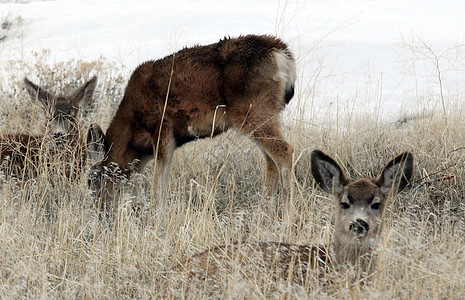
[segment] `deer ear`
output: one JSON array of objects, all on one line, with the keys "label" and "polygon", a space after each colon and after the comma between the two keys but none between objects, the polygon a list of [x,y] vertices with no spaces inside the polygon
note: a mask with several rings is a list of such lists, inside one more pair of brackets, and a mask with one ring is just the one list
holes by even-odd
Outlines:
[{"label": "deer ear", "polygon": [[30,96],[33,101],[39,100],[44,107],[44,108],[48,108],[51,107],[52,103],[50,102],[54,101],[55,97],[54,95],[48,92],[44,89],[40,87],[32,82],[27,78],[24,78],[24,81],[26,89]]},{"label": "deer ear", "polygon": [[348,182],[348,180],[339,166],[334,160],[319,150],[314,150],[311,155],[311,168],[313,176],[321,188],[326,192],[332,194],[338,194],[342,192],[343,188]]},{"label": "deer ear", "polygon": [[92,123],[89,128],[87,132],[87,149],[89,154],[89,158],[92,163],[102,160],[106,154],[107,148],[106,138],[104,132],[98,124]]},{"label": "deer ear", "polygon": [[95,76],[85,83],[73,93],[72,98],[75,106],[79,106],[82,109],[83,106],[88,103],[91,99],[96,86],[97,81],[97,77]]},{"label": "deer ear", "polygon": [[395,158],[391,161],[385,166],[377,177],[376,182],[380,188],[382,193],[386,195],[392,194],[395,195],[403,189],[408,183],[412,176],[413,172],[413,155],[409,152],[405,152]]}]

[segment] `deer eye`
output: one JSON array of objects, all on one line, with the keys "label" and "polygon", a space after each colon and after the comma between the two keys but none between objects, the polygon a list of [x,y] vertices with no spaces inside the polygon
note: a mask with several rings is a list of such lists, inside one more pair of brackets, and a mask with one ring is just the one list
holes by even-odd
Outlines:
[{"label": "deer eye", "polygon": [[375,203],[371,205],[371,207],[373,210],[377,210],[380,209],[381,205],[381,203]]},{"label": "deer eye", "polygon": [[355,202],[354,198],[350,195],[347,195],[347,198],[349,201],[351,203]]},{"label": "deer eye", "polygon": [[342,209],[349,209],[350,207],[350,205],[349,204],[345,202],[341,202],[340,204]]}]

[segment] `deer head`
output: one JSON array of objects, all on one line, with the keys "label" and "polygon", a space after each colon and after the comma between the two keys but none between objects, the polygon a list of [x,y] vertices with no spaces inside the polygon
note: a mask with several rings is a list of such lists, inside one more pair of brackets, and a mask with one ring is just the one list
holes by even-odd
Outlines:
[{"label": "deer head", "polygon": [[71,94],[69,95],[59,95],[57,96],[47,91],[43,88],[33,83],[27,78],[24,79],[26,89],[33,101],[39,101],[39,102],[46,113],[48,122],[46,126],[48,132],[57,137],[70,134],[71,132],[76,131],[76,125],[79,113],[86,104],[90,101],[96,85],[97,77],[94,76]]},{"label": "deer head", "polygon": [[382,229],[384,212],[389,199],[394,196],[405,187],[412,176],[413,170],[413,155],[406,151],[388,163],[380,172],[376,178],[359,178],[352,180],[346,176],[339,165],[331,158],[319,150],[314,150],[311,155],[312,165],[312,173],[316,181],[323,190],[333,196],[335,203],[335,237],[334,246],[338,262],[347,261],[355,262],[365,253],[372,253],[374,242]]}]

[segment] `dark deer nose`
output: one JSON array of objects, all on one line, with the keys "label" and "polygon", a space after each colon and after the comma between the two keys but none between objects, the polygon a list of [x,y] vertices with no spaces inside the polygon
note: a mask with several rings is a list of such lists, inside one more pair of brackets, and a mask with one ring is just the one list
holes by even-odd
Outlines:
[{"label": "dark deer nose", "polygon": [[369,229],[369,224],[363,220],[359,219],[355,220],[357,221],[351,223],[349,227],[350,231],[357,235],[358,236],[365,236]]}]

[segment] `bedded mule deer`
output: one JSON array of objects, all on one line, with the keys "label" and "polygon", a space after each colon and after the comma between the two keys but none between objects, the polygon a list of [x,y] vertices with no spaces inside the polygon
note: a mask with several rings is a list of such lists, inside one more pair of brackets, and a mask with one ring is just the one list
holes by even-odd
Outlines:
[{"label": "bedded mule deer", "polygon": [[159,60],[145,62],[134,71],[129,81],[123,98],[106,132],[105,142],[107,154],[105,161],[93,167],[96,188],[102,187],[104,203],[115,198],[114,190],[118,190],[118,180],[109,176],[113,167],[120,168],[127,178],[133,170],[140,172],[151,158],[156,157],[157,194],[164,201],[171,160],[175,149],[192,140],[214,136],[230,128],[234,128],[247,135],[260,147],[266,159],[266,174],[265,183],[267,193],[274,193],[278,180],[282,182],[283,198],[288,199],[291,180],[291,169],[293,149],[284,139],[280,127],[279,114],[293,97],[296,74],[294,58],[287,45],[275,37],[249,35],[236,38],[226,38],[214,44],[187,48]]},{"label": "bedded mule deer", "polygon": [[82,136],[82,126],[79,117],[79,113],[83,106],[89,102],[91,98],[96,85],[97,78],[93,77],[76,90],[70,95],[55,95],[33,83],[25,77],[24,81],[26,88],[33,101],[38,101],[41,108],[46,112],[46,121],[45,128],[42,134],[35,135],[23,134],[16,134],[4,135],[0,137],[0,160],[5,164],[8,171],[20,178],[24,176],[28,177],[36,173],[39,166],[44,155],[52,155],[53,160],[60,163],[66,163],[68,176],[78,176],[81,171],[86,159],[86,146]]},{"label": "bedded mule deer", "polygon": [[[375,264],[373,254],[383,226],[383,216],[390,197],[393,197],[406,186],[413,173],[413,155],[407,151],[391,161],[384,167],[376,178],[360,178],[353,180],[347,178],[342,170],[334,160],[319,150],[314,150],[311,155],[312,173],[316,181],[323,190],[332,195],[335,206],[335,233],[331,245],[302,245],[273,242],[240,243],[224,246],[219,246],[194,256],[174,268],[173,273],[183,275],[188,284],[190,278],[213,281],[226,274],[236,266],[262,267],[261,271],[265,269],[264,273],[273,272],[275,279],[280,278],[293,281],[301,284],[307,277],[308,271],[317,269],[325,273],[348,263],[358,267],[363,271],[371,272]],[[242,268],[238,273],[243,274]]]}]

